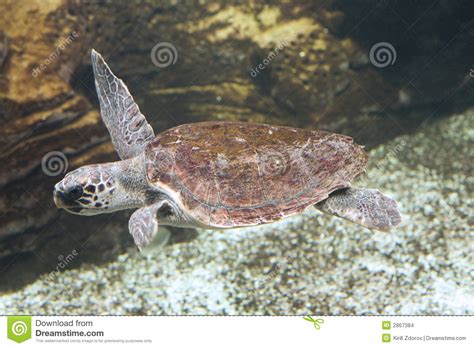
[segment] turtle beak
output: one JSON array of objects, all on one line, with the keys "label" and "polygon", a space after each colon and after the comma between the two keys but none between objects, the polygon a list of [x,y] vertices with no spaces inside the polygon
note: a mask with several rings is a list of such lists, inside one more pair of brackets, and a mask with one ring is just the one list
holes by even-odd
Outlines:
[{"label": "turtle beak", "polygon": [[76,214],[80,214],[84,209],[81,207],[74,206],[74,202],[73,204],[65,195],[62,191],[55,189],[54,188],[53,195],[54,202],[57,208],[63,209],[71,213]]},{"label": "turtle beak", "polygon": [[[73,209],[78,205],[68,197],[67,196],[64,192],[56,187],[55,188],[53,192],[53,198],[55,205],[59,208],[70,210],[68,209]],[[81,210],[83,209],[78,209]]]},{"label": "turtle beak", "polygon": [[64,193],[55,187],[54,191],[53,192],[53,197],[55,205],[59,208],[64,208],[66,207],[64,203]]}]

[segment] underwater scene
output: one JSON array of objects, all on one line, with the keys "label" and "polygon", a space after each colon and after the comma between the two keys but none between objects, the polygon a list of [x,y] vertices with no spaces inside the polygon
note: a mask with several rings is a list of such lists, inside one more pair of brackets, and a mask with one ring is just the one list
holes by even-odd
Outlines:
[{"label": "underwater scene", "polygon": [[329,0],[161,1],[1,0],[0,9],[0,315],[307,315],[474,315],[474,1]]}]

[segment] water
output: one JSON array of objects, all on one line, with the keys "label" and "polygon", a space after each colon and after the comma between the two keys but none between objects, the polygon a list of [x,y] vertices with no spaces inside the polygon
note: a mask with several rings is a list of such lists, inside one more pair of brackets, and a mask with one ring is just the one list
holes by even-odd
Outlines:
[{"label": "water", "polygon": [[[378,4],[374,1],[342,1],[308,3],[295,1],[281,6],[254,2],[200,4],[184,2],[162,5],[121,3],[99,6],[95,4],[63,5],[22,2],[0,6],[0,102],[2,161],[4,170],[0,170],[0,314],[308,314],[472,314],[474,300],[472,244],[473,205],[472,156],[474,133],[472,98],[472,7],[467,1],[449,4]],[[274,224],[223,231],[163,228],[153,246],[140,254],[127,230],[130,211],[86,217],[57,210],[52,199],[53,187],[66,173],[83,165],[119,160],[100,119],[90,60],[90,49],[100,51],[116,75],[123,80],[156,133],[181,124],[205,121],[244,121],[331,131],[351,136],[369,152],[368,172],[354,182],[354,186],[377,188],[398,201],[404,222],[389,233],[370,231],[358,225],[310,209],[303,214]]]}]

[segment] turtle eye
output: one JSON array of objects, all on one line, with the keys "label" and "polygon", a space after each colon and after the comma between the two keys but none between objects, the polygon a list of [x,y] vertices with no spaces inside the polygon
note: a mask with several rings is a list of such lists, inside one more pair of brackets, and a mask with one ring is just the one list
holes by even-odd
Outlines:
[{"label": "turtle eye", "polygon": [[81,197],[83,193],[83,191],[82,187],[78,186],[73,187],[68,193],[68,195],[71,200],[75,200]]}]

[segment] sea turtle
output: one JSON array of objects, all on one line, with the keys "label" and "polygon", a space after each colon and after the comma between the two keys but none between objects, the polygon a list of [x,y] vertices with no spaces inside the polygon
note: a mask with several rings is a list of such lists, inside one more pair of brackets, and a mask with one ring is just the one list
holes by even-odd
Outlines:
[{"label": "sea turtle", "polygon": [[54,199],[57,206],[75,214],[92,215],[126,209],[136,209],[129,221],[129,230],[139,250],[147,246],[156,234],[159,224],[181,227],[200,227],[220,229],[257,225],[273,222],[304,211],[311,205],[324,212],[350,220],[371,229],[386,231],[400,223],[401,219],[396,202],[377,190],[362,188],[351,188],[351,181],[365,171],[368,158],[362,147],[354,143],[351,137],[323,131],[241,122],[204,122],[181,125],[163,132],[156,136],[123,82],[114,75],[99,53],[92,49],[92,62],[102,118],[111,135],[112,142],[122,161],[84,166],[69,173],[54,187]]}]

